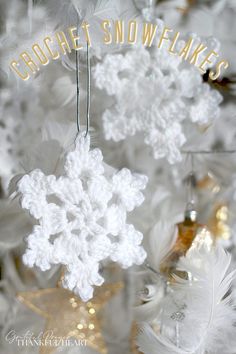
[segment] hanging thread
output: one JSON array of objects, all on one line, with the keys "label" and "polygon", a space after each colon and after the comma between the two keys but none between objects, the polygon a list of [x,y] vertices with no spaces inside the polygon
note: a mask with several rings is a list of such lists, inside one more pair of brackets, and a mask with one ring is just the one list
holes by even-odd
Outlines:
[{"label": "hanging thread", "polygon": [[86,124],[87,124],[85,136],[86,137],[89,132],[90,122],[90,113],[91,95],[91,73],[90,62],[89,49],[89,45],[87,41],[87,109]]},{"label": "hanging thread", "polygon": [[[91,95],[91,69],[89,51],[89,46],[87,42],[87,51],[86,49],[87,55],[87,83],[87,99],[86,120],[86,126],[85,137],[87,136],[89,132],[90,122],[90,115]],[[79,111],[80,105],[80,96],[79,75],[79,58],[78,51],[76,51],[76,55],[75,59],[76,63],[76,120],[78,133],[79,133],[81,129],[80,124],[80,115]]]},{"label": "hanging thread", "polygon": [[79,79],[79,64],[78,51],[75,52],[76,58],[76,119],[78,134],[80,131],[80,125],[79,108],[79,100],[80,96]]}]

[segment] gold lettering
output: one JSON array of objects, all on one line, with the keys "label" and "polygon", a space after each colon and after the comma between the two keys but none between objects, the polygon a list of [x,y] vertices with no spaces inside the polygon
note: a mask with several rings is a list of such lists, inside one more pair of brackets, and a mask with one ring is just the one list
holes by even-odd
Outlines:
[{"label": "gold lettering", "polygon": [[124,42],[124,21],[122,20],[119,20],[115,21],[115,42],[118,43],[123,44]]},{"label": "gold lettering", "polygon": [[193,42],[193,38],[189,38],[189,39],[185,44],[185,45],[181,51],[180,50],[179,57],[181,57],[185,60],[187,60],[188,56],[192,46]]},{"label": "gold lettering", "polygon": [[[81,45],[77,45],[77,42],[80,38],[79,34],[78,36],[78,31],[77,27],[73,26],[75,27],[72,27],[68,28],[69,33],[73,46],[73,47],[75,50],[79,50],[83,47]],[[73,32],[77,31],[77,35]]]},{"label": "gold lettering", "polygon": [[166,27],[165,27],[160,38],[159,45],[158,43],[158,48],[161,48],[164,40],[169,40],[169,38],[170,37],[166,36],[169,32],[172,32],[172,30]]},{"label": "gold lettering", "polygon": [[112,42],[112,36],[110,32],[109,33],[110,21],[108,20],[103,20],[101,24],[101,26],[104,32],[105,32],[104,37],[104,43],[107,44],[111,44]]},{"label": "gold lettering", "polygon": [[172,41],[172,43],[170,47],[169,48],[169,53],[176,55],[177,54],[174,50],[175,46],[180,34],[180,32],[176,32],[176,33]]},{"label": "gold lettering", "polygon": [[129,21],[128,32],[128,43],[133,44],[135,44],[137,40],[137,24],[136,20],[131,20],[133,21]]},{"label": "gold lettering", "polygon": [[206,73],[206,68],[205,70],[204,65],[208,64],[212,64],[212,61],[210,60],[212,56],[219,57],[219,56],[216,52],[212,50],[212,52],[211,50],[202,62],[199,67],[200,71],[204,74]]},{"label": "gold lettering", "polygon": [[35,73],[39,70],[39,68],[28,53],[25,51],[20,54],[20,56],[28,67],[29,67],[32,72]]},{"label": "gold lettering", "polygon": [[13,60],[10,65],[11,67],[21,79],[25,81],[29,79],[30,77],[29,73],[27,72],[24,73],[26,74],[23,74],[19,71],[17,67],[19,66],[19,63],[17,61]]},{"label": "gold lettering", "polygon": [[44,43],[49,53],[53,60],[55,60],[59,58],[60,56],[59,52],[53,53],[50,47],[49,46],[48,42],[51,43],[53,43],[53,41],[49,36],[45,37],[44,42]]},{"label": "gold lettering", "polygon": [[143,45],[151,47],[149,46],[151,46],[154,39],[155,34],[156,34],[157,27],[156,23],[155,25],[151,23],[144,23],[143,32],[142,41]]},{"label": "gold lettering", "polygon": [[204,51],[205,51],[207,47],[204,45],[200,43],[195,49],[190,59],[190,64],[192,64],[196,65],[197,62],[200,54]]},{"label": "gold lettering", "polygon": [[81,27],[83,28],[86,38],[86,40],[89,46],[91,46],[91,43],[89,31],[88,29],[90,25],[86,22],[83,22],[82,26]]},{"label": "gold lettering", "polygon": [[69,44],[67,40],[64,32],[62,31],[56,33],[56,38],[61,49],[64,55],[66,55],[66,52],[65,47],[70,54],[71,52],[71,50]]},{"label": "gold lettering", "polygon": [[229,62],[226,60],[222,60],[218,63],[217,63],[216,67],[216,71],[215,74],[212,70],[209,74],[210,79],[212,80],[216,80],[220,77],[221,73],[221,69],[223,66],[223,69],[227,69],[229,66]]},{"label": "gold lettering", "polygon": [[[49,59],[48,58],[43,51],[40,46],[36,43],[32,46],[32,49],[34,53],[37,57],[42,65],[47,65],[49,63]],[[40,55],[37,53],[36,48],[40,53]]]}]

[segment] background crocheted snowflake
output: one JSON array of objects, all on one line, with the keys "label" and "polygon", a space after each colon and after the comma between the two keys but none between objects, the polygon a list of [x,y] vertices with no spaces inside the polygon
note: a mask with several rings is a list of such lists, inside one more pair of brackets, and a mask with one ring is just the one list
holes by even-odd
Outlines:
[{"label": "background crocheted snowflake", "polygon": [[[9,181],[8,178],[13,176],[20,168],[20,162],[22,162],[22,157],[29,151],[29,147],[36,143],[41,139],[39,134],[44,117],[43,110],[39,103],[38,93],[39,89],[37,85],[30,83],[24,86],[20,82],[19,87],[14,83],[8,82],[9,86],[1,90],[0,95],[0,100],[1,104],[0,109],[0,137],[1,141],[0,152],[1,178],[7,181],[3,184],[7,185]],[[32,102],[34,102],[34,107],[30,106]],[[34,116],[35,120],[32,120],[32,116]]]},{"label": "background crocheted snowflake", "polygon": [[41,170],[35,170],[21,179],[18,184],[18,189],[22,196],[22,207],[28,210],[33,217],[39,220],[39,225],[34,226],[33,231],[27,238],[28,248],[23,258],[25,263],[31,267],[35,265],[44,270],[50,269],[52,264],[63,264],[68,268],[64,278],[64,286],[78,294],[85,302],[93,296],[93,285],[101,285],[105,279],[99,274],[99,263],[103,260],[109,258],[126,268],[134,264],[141,264],[147,255],[141,246],[142,234],[131,225],[126,223],[127,212],[131,211],[143,202],[145,196],[139,191],[145,188],[147,181],[147,176],[132,173],[126,168],[106,177],[104,170],[102,152],[98,149],[90,150],[90,137],[84,138],[84,133],[77,138],[75,151],[68,153],[64,166],[65,174],[57,179],[54,175],[45,176]]},{"label": "background crocheted snowflake", "polygon": [[104,132],[106,139],[111,139],[115,141],[119,141],[138,132],[144,132],[144,142],[152,147],[153,154],[156,159],[166,157],[171,164],[181,160],[180,148],[186,141],[182,122],[186,120],[203,125],[208,124],[215,120],[219,114],[219,105],[222,99],[220,94],[215,90],[210,89],[209,85],[202,82],[202,78],[198,70],[192,66],[188,66],[177,56],[171,56],[165,48],[161,49],[153,48],[149,50],[143,47],[137,47],[123,54],[107,54],[103,61],[95,66],[93,73],[96,85],[100,89],[105,89],[108,95],[114,96],[116,102],[104,112],[103,117]]}]

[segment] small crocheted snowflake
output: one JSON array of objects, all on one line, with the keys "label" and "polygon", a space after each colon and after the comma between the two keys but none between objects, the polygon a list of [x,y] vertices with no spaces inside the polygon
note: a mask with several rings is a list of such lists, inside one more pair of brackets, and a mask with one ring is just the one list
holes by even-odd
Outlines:
[{"label": "small crocheted snowflake", "polygon": [[151,145],[155,159],[166,157],[171,164],[181,160],[180,150],[187,139],[185,131],[185,123],[209,124],[219,116],[219,107],[222,97],[216,90],[212,90],[208,84],[204,83],[198,69],[183,62],[180,57],[171,55],[165,47],[158,49],[154,47],[150,50],[142,46],[130,50],[124,54],[109,54],[105,56],[103,61],[95,66],[93,73],[96,85],[100,89],[105,89],[107,94],[114,97],[114,104],[103,113],[104,138],[119,141],[138,132],[143,132],[145,144]]},{"label": "small crocheted snowflake", "polygon": [[79,295],[85,302],[93,296],[93,285],[101,285],[105,279],[99,274],[99,263],[108,258],[118,263],[125,268],[135,264],[141,264],[146,256],[144,249],[140,246],[143,235],[132,226],[126,223],[127,212],[131,211],[142,204],[144,197],[141,191],[146,187],[147,177],[139,174],[133,174],[125,168],[113,174],[107,175],[104,170],[103,155],[99,149],[90,150],[90,138],[81,133],[76,140],[76,148],[66,156],[64,168],[65,174],[57,179],[54,175],[47,176],[40,170],[34,170],[29,174],[24,176],[18,183],[18,191],[22,194],[21,203],[22,207],[28,210],[33,217],[39,221],[39,225],[35,225],[32,232],[27,238],[28,248],[23,257],[24,263],[30,267],[37,266],[44,270],[48,270],[54,264],[61,264],[66,266],[66,271],[64,279],[64,286]]}]

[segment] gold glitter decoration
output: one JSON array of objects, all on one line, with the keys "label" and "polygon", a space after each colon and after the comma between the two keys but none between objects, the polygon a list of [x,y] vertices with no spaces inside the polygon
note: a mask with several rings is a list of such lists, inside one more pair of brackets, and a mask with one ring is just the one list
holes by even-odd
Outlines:
[{"label": "gold glitter decoration", "polygon": [[216,238],[226,240],[230,239],[231,235],[230,227],[228,226],[229,216],[229,209],[227,205],[225,204],[218,204],[214,209],[213,216],[210,218],[209,223],[209,228]]},{"label": "gold glitter decoration", "polygon": [[[123,287],[122,282],[104,284],[100,287],[96,288],[94,296],[89,302],[85,303],[73,293],[66,289],[59,287],[26,292],[21,292],[16,296],[19,300],[33,311],[46,319],[46,323],[44,333],[53,333],[53,336],[59,338],[74,338],[74,339],[86,341],[86,346],[90,347],[102,354],[107,354],[107,348],[101,332],[101,321],[99,317],[99,312],[111,298],[119,292]],[[56,350],[56,346],[45,346],[41,346],[40,351],[41,354],[48,354],[52,353]]]}]

